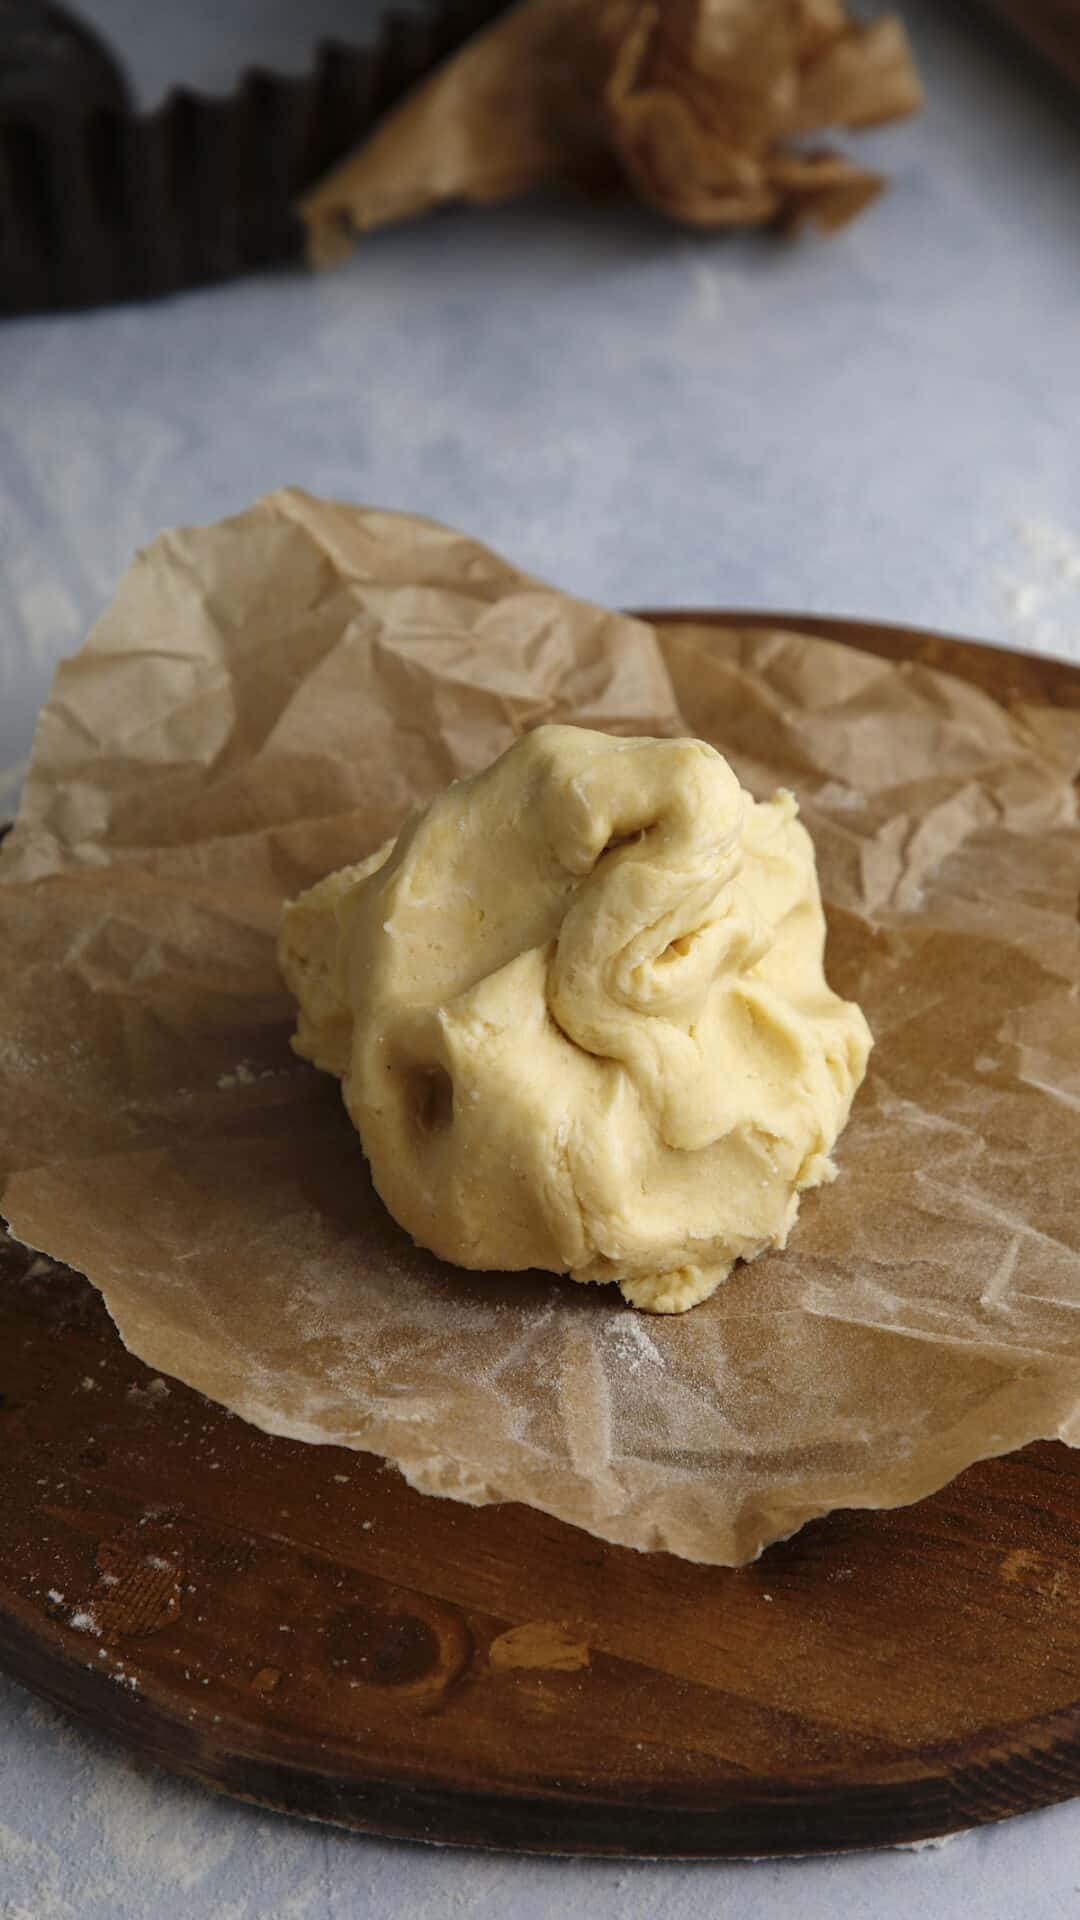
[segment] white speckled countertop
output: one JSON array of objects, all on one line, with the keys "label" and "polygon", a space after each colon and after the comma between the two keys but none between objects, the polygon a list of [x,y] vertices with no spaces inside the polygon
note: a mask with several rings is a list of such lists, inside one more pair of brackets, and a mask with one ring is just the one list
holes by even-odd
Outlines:
[{"label": "white speckled countertop", "polygon": [[[54,660],[77,643],[136,547],[168,523],[216,518],[278,483],[431,513],[456,522],[557,583],[617,604],[752,604],[892,617],[1080,657],[1080,113],[960,4],[902,3],[920,52],[930,103],[922,121],[859,141],[893,177],[889,196],[836,240],[783,247],[756,238],[710,241],[674,234],[646,216],[536,205],[483,215],[456,214],[372,241],[349,269],[325,281],[284,273],[139,308],[0,325],[0,816],[10,806]],[[525,1861],[372,1842],[261,1815],[142,1769],[0,1679],[0,1920],[388,1920],[395,1915],[552,1920],[585,1901],[598,1920],[911,1915],[1041,1920],[1080,1911],[1080,1806],[1072,1805],[962,1838],[943,1850],[735,1867]],[[200,0],[148,7],[143,0],[83,0],[152,101],[171,78],[224,89],[247,59],[297,68],[314,36],[362,37],[377,0]]]}]

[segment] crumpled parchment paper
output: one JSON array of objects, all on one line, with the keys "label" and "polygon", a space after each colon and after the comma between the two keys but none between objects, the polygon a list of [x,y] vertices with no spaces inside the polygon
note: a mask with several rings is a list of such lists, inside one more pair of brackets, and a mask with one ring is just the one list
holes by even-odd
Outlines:
[{"label": "crumpled parchment paper", "polygon": [[[520,1499],[614,1541],[733,1564],[830,1507],[898,1505],[937,1487],[970,1462],[1044,1436],[1080,1442],[1080,832],[1073,781],[1080,765],[1080,713],[1003,707],[959,678],[783,632],[643,624],[544,588],[466,538],[410,517],[327,505],[285,490],[220,526],[169,533],[138,558],[83,650],[60,669],[39,725],[22,812],[0,858],[0,1208],[18,1237],[90,1274],[131,1350],[270,1431],[384,1453],[420,1488],[476,1503]],[[465,1275],[413,1247],[375,1199],[336,1084],[289,1053],[293,1011],[274,964],[280,900],[372,847],[445,782],[483,767],[521,730],[551,717],[627,734],[693,732],[715,742],[758,795],[789,784],[814,837],[830,923],[829,978],[867,1010],[877,1044],[839,1152],[840,1180],[806,1199],[789,1248],[740,1269],[709,1303],[672,1321],[637,1316],[610,1290],[538,1276]]]},{"label": "crumpled parchment paper", "polygon": [[808,148],[807,137],[835,127],[860,128],[912,114],[923,102],[914,60],[901,21],[890,15],[860,26],[840,0],[542,0],[520,0],[416,89],[300,202],[312,264],[330,266],[346,257],[356,236],[454,200],[486,205],[548,186],[607,192],[628,186],[667,217],[702,229],[815,220],[825,230],[841,226],[881,191],[882,177],[834,148]]}]

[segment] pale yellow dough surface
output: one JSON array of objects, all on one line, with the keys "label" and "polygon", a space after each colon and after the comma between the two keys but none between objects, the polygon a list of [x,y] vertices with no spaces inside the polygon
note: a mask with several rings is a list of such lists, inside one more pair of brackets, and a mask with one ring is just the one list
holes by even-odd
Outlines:
[{"label": "pale yellow dough surface", "polygon": [[786,1244],[802,1191],[835,1177],[830,1155],[866,1066],[871,1039],[862,1011],[829,990],[823,968],[825,930],[812,845],[787,791],[756,804],[715,749],[697,740],[623,739],[566,726],[540,726],[480,776],[450,787],[369,860],[331,875],[284,909],[281,965],[300,1008],[295,1050],[343,1080],[343,1094],[385,1205],[416,1241],[463,1268],[552,1270],[582,1281],[616,1282],[633,1306],[678,1313],[709,1297],[737,1260]]}]

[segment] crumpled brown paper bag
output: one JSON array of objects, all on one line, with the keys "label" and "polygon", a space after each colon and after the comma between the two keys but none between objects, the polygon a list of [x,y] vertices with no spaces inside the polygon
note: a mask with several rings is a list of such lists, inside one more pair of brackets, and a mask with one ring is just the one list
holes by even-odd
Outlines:
[{"label": "crumpled brown paper bag", "polygon": [[[913,1501],[974,1460],[1046,1435],[1080,1443],[1080,942],[1078,938],[1080,713],[1005,710],[959,679],[787,633],[642,624],[539,586],[466,538],[409,517],[325,505],[287,490],[220,526],[170,533],[139,557],[84,649],[60,670],[40,722],[20,822],[0,857],[0,1208],[19,1237],[89,1273],[132,1350],[270,1431],[385,1453],[417,1487],[477,1503],[519,1498],[614,1541],[732,1564],[833,1506]],[[275,970],[274,943],[281,898],[374,845],[445,781],[481,768],[521,730],[549,717],[630,733],[695,731],[718,745],[757,794],[793,786],[815,840],[830,922],[829,977],[865,1007],[878,1043],[839,1150],[840,1180],[806,1199],[788,1250],[739,1269],[713,1299],[681,1319],[646,1319],[606,1290],[540,1276],[465,1275],[413,1247],[376,1201],[335,1083],[290,1055],[291,1007]]]},{"label": "crumpled brown paper bag", "polygon": [[311,261],[327,267],[346,257],[356,236],[453,200],[485,205],[549,186],[608,192],[624,182],[667,217],[704,229],[813,220],[826,229],[841,226],[881,191],[882,178],[836,150],[807,150],[804,137],[834,127],[861,128],[913,113],[923,102],[917,72],[902,23],[893,15],[860,27],[838,0],[549,0],[520,0],[420,86],[300,201]]}]

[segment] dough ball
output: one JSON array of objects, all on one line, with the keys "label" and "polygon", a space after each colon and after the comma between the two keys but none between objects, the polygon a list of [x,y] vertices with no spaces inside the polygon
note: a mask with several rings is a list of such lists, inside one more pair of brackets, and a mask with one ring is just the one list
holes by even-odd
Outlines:
[{"label": "dough ball", "polygon": [[551,1269],[579,1281],[616,1282],[631,1304],[656,1312],[681,1312],[709,1296],[737,1261],[785,1244],[802,1191],[835,1177],[830,1153],[864,1073],[871,1040],[862,1012],[830,991],[823,970],[825,930],[812,845],[787,791],[756,804],[718,752],[698,740],[619,739],[570,726],[542,726],[519,741],[482,775],[449,787],[372,858],[330,876],[284,909],[282,968],[299,1005],[296,1052],[339,1077],[382,1201],[416,1241],[467,1269]]}]

